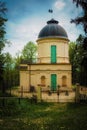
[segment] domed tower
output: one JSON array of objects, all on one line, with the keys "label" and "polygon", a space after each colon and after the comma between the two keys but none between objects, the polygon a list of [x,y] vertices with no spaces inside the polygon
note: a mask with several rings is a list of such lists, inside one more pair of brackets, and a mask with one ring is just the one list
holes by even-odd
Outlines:
[{"label": "domed tower", "polygon": [[71,70],[71,66],[69,62],[69,57],[68,53],[69,43],[68,45],[69,40],[66,32],[63,27],[60,26],[58,21],[51,19],[52,20],[48,21],[46,26],[44,27],[43,27],[38,36],[37,42],[38,46],[38,59],[37,63],[21,64],[20,67],[20,86],[22,86],[25,88],[31,89],[29,88],[32,86],[33,86],[37,89],[39,86],[43,89],[41,90],[48,90],[48,86],[51,91],[57,91],[59,85],[60,87],[60,89],[67,90],[67,88],[71,88],[71,75],[72,71]]},{"label": "domed tower", "polygon": [[66,32],[63,27],[60,26],[58,21],[57,21],[53,19],[49,20],[51,21],[48,21],[46,26],[44,27],[43,27],[38,36],[38,41],[37,39],[38,47],[38,62],[41,63],[69,63],[68,48],[68,44],[69,40]]}]

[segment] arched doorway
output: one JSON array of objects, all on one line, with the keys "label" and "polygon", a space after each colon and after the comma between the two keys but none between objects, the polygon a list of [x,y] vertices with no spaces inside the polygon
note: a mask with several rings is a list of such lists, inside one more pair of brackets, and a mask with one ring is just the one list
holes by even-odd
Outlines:
[{"label": "arched doorway", "polygon": [[66,76],[62,76],[62,87],[67,87],[67,77]]}]

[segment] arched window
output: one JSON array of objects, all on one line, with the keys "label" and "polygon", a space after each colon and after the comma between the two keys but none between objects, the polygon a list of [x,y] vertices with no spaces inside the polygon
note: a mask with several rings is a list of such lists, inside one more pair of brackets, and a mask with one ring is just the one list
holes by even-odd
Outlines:
[{"label": "arched window", "polygon": [[46,85],[46,77],[45,76],[41,76],[41,85],[44,86]]},{"label": "arched window", "polygon": [[62,87],[67,87],[67,77],[66,76],[62,76]]}]

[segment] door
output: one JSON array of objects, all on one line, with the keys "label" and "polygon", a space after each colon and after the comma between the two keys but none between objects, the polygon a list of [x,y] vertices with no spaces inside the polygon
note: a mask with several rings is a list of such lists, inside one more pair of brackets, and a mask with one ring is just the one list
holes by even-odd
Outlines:
[{"label": "door", "polygon": [[56,81],[57,77],[56,74],[51,74],[51,89],[52,91],[56,91],[57,81],[57,79]]},{"label": "door", "polygon": [[56,47],[57,46],[53,45],[51,47],[51,63],[56,63]]}]

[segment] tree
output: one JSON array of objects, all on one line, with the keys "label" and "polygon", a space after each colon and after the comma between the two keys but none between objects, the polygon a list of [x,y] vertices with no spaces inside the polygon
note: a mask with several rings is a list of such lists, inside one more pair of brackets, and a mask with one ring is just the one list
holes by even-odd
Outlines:
[{"label": "tree", "polygon": [[23,50],[22,51],[22,59],[31,63],[35,61],[36,58],[37,46],[36,44],[30,41],[31,42],[29,42],[25,45]]},{"label": "tree", "polygon": [[20,58],[22,58],[18,55],[14,58],[8,53],[3,54],[5,55],[4,62],[5,60],[4,64],[4,68],[3,77],[4,85],[5,89],[10,88],[16,86],[20,85],[19,84],[19,72]]},{"label": "tree", "polygon": [[5,56],[4,61],[5,59],[4,63],[4,67],[3,78],[5,88],[7,88],[11,86],[12,84],[12,77],[13,79],[12,72],[14,67],[14,63],[12,57],[9,53],[6,53]]},{"label": "tree", "polygon": [[2,85],[3,79],[3,72],[4,60],[4,56],[2,52],[2,51],[5,46],[5,38],[4,37],[6,32],[5,31],[5,23],[7,20],[5,14],[7,10],[6,6],[5,8],[5,3],[0,1],[0,87]]},{"label": "tree", "polygon": [[15,66],[14,69],[14,77],[15,81],[14,79],[14,85],[17,86],[19,85],[19,67],[22,59],[22,55],[21,57],[20,52],[19,52],[17,53],[16,54],[16,55],[14,59]]},{"label": "tree", "polygon": [[76,42],[70,42],[69,47],[69,54],[70,62],[72,65],[72,80],[73,84],[76,84],[77,82],[81,84],[81,85],[85,85],[86,81],[85,72],[87,72],[84,68],[84,66],[82,66],[82,62],[83,62],[85,56],[85,52],[82,46],[83,46],[83,42],[84,36],[80,35],[77,39]]},{"label": "tree", "polygon": [[82,84],[86,86],[87,86],[87,0],[73,0],[73,2],[75,2],[77,7],[80,6],[81,7],[83,11],[83,15],[82,16],[78,16],[77,18],[71,20],[71,23],[74,23],[78,25],[78,24],[82,24],[83,26],[83,27],[85,34],[84,39],[83,37],[81,48],[82,46],[82,55],[83,59],[82,57],[81,68],[81,73],[82,71],[81,75],[83,76],[83,80],[84,79]]},{"label": "tree", "polygon": [[69,59],[72,66],[72,83],[75,84],[78,80],[77,72],[78,68],[77,56],[76,43],[77,42],[70,42],[69,47]]},{"label": "tree", "polygon": [[76,18],[71,20],[71,23],[73,23],[73,22],[77,24],[78,26],[78,24],[82,24],[84,29],[84,31],[87,35],[87,0],[73,0],[74,3],[75,1],[77,8],[78,6],[82,7],[83,11],[83,16],[79,16]]}]

